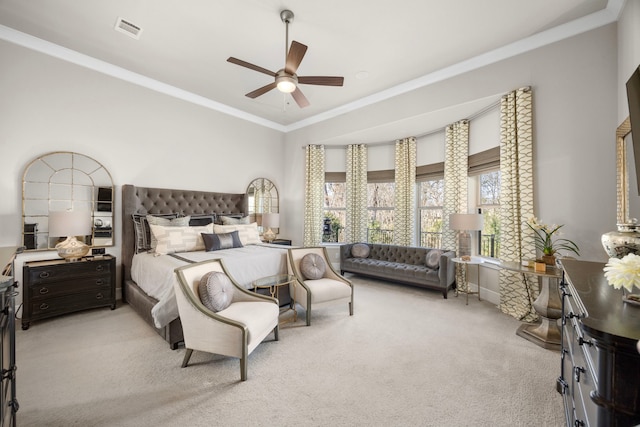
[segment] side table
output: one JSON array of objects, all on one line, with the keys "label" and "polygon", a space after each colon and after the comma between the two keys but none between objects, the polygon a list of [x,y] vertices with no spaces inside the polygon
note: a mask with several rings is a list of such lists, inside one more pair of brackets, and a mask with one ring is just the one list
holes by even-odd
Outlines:
[{"label": "side table", "polygon": [[455,292],[456,298],[460,292],[466,294],[466,305],[468,305],[468,298],[469,294],[478,294],[478,300],[481,301],[480,294],[480,285],[478,282],[478,288],[477,292],[469,290],[468,281],[468,265],[476,265],[480,264],[484,262],[482,258],[476,257],[471,257],[470,260],[464,260],[460,257],[456,257],[451,260],[455,263],[464,265],[464,290],[461,290],[459,284],[456,285],[456,290]]},{"label": "side table", "polygon": [[533,303],[533,307],[540,318],[540,323],[525,323],[518,328],[516,334],[546,349],[556,350],[560,351],[562,339],[561,332],[558,322],[562,315],[562,304],[559,291],[559,283],[562,278],[562,271],[556,267],[548,266],[544,272],[535,271],[535,269],[523,265],[517,262],[502,262],[498,265],[504,269],[514,271],[526,275],[532,275],[537,277],[540,290],[539,295]]},{"label": "side table", "polygon": [[[293,284],[293,293],[291,296],[291,300],[289,308],[281,309],[280,314],[282,314],[292,310],[294,314],[292,319],[295,323],[297,320],[297,309],[295,304],[296,292],[296,281],[295,276],[288,274],[279,274],[277,275],[269,276],[258,279],[252,282],[253,290],[256,291],[259,289],[268,289],[270,295],[279,301],[279,289],[283,286]],[[288,319],[280,322],[281,324],[292,320]]]}]

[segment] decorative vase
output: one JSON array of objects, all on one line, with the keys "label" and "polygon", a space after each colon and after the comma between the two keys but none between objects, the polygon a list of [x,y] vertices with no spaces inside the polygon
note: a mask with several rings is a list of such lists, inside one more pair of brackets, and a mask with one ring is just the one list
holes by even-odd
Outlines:
[{"label": "decorative vase", "polygon": [[636,224],[618,224],[617,226],[618,230],[602,234],[601,241],[604,248],[609,257],[614,258],[621,258],[630,253],[636,254],[640,253],[640,233],[637,228]]},{"label": "decorative vase", "polygon": [[555,255],[542,255],[542,259],[546,265],[552,266],[555,267],[556,265],[556,259]]}]

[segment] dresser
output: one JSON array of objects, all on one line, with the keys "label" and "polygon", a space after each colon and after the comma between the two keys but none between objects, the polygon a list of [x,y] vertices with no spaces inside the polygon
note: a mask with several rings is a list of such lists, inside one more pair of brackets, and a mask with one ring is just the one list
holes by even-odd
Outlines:
[{"label": "dresser", "polygon": [[603,269],[604,263],[570,260],[563,260],[564,279],[561,284],[562,302],[562,335],[560,376],[557,381],[557,391],[563,395],[567,426],[634,426],[640,423],[640,357],[636,345],[640,337],[640,307],[622,302],[623,292],[610,286],[605,279]]},{"label": "dresser", "polygon": [[64,260],[33,261],[24,263],[23,272],[23,305],[22,330],[28,329],[31,321],[47,318],[87,309],[109,306],[112,310],[116,308],[115,289],[115,257],[107,255],[99,258],[88,257],[76,262],[68,262]]},{"label": "dresser", "polygon": [[1,401],[0,412],[0,427],[16,426],[16,413],[19,407],[16,395],[16,356],[15,347],[16,343],[15,332],[15,298],[17,294],[13,274],[13,264],[16,247],[1,247],[0,252],[0,268],[4,268],[0,277],[0,358],[1,374],[0,397]]}]

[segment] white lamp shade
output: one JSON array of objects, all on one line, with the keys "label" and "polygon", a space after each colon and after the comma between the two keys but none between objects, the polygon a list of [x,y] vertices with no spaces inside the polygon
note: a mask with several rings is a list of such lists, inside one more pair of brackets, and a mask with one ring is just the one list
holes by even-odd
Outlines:
[{"label": "white lamp shade", "polygon": [[278,228],[279,226],[279,214],[277,213],[263,213],[262,216],[262,227],[265,228]]},{"label": "white lamp shade", "polygon": [[474,230],[482,230],[483,226],[483,216],[480,214],[451,214],[449,218],[449,225],[450,229],[455,230],[473,231]]},{"label": "white lamp shade", "polygon": [[92,235],[92,230],[91,215],[89,211],[76,210],[78,211],[50,211],[48,216],[49,220],[49,237],[55,237],[81,236]]}]

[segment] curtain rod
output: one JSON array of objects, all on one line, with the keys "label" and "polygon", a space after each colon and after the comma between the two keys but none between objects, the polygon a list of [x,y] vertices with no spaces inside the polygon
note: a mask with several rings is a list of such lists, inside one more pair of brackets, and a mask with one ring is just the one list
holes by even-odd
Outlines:
[{"label": "curtain rod", "polygon": [[[324,150],[331,149],[344,149],[348,147],[348,145],[367,145],[367,147],[373,147],[378,146],[391,145],[395,143],[395,141],[377,141],[379,142],[367,143],[354,144],[336,145],[332,145],[324,146]],[[470,121],[478,118],[482,116],[495,108],[500,106],[501,101],[499,100],[492,103],[464,119],[460,120],[466,120]],[[416,139],[422,138],[445,131],[446,130],[446,126],[444,127],[425,132],[415,136]],[[308,144],[311,145],[323,145],[321,144]],[[303,146],[302,149],[306,149],[306,146]]]}]

